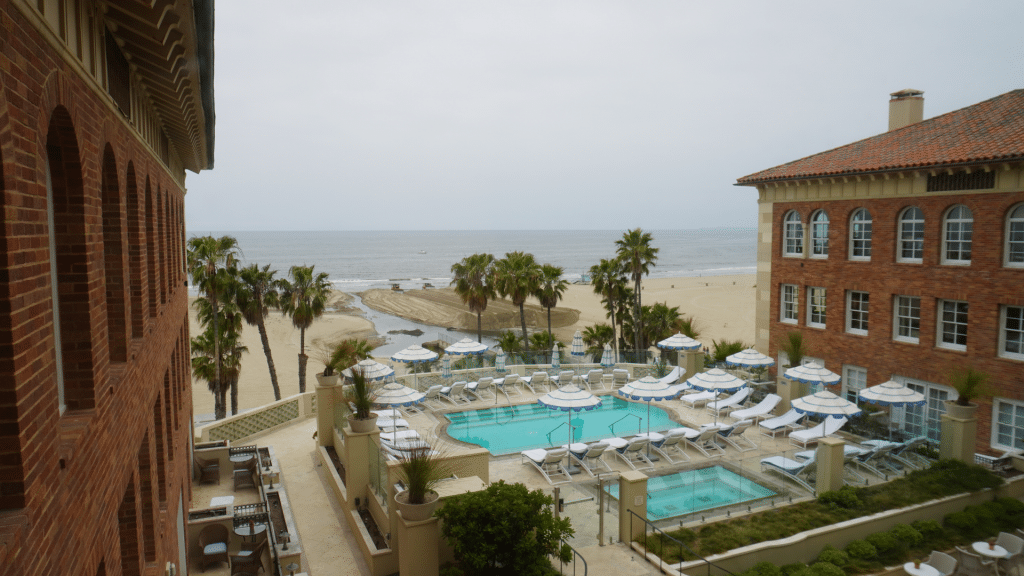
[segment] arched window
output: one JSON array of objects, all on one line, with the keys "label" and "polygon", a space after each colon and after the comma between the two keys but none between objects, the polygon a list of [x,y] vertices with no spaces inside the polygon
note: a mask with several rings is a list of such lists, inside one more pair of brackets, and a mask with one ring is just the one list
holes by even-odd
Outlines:
[{"label": "arched window", "polygon": [[127,249],[129,257],[129,282],[131,329],[132,338],[138,338],[143,335],[145,324],[145,299],[144,274],[146,257],[144,211],[145,199],[140,195],[137,185],[136,174],[133,162],[129,161],[125,177],[128,220],[128,236]]},{"label": "arched window", "polygon": [[1006,230],[1005,262],[1007,266],[1014,267],[1024,267],[1024,204],[1019,204],[1010,211],[1007,221]]},{"label": "arched window", "polygon": [[947,211],[944,221],[943,254],[942,262],[945,264],[962,265],[970,264],[973,229],[973,217],[970,209],[963,205],[956,205]]},{"label": "arched window", "polygon": [[828,236],[829,220],[827,214],[822,210],[818,210],[811,216],[811,226],[812,248],[811,257],[822,258],[827,258],[829,247]]},{"label": "arched window", "polygon": [[799,214],[795,211],[791,211],[785,216],[784,223],[784,247],[783,251],[785,256],[803,256],[803,229]]},{"label": "arched window", "polygon": [[922,263],[923,253],[924,219],[923,213],[917,206],[912,206],[905,209],[901,214],[899,220],[899,248],[897,260],[901,262],[914,263]]},{"label": "arched window", "polygon": [[125,287],[122,203],[114,155],[111,145],[106,144],[103,155],[103,166],[101,176],[102,200],[102,217],[105,289],[106,295],[108,342],[109,354],[111,362],[125,362],[127,358],[127,332],[126,291]]},{"label": "arched window", "polygon": [[867,209],[861,208],[855,211],[851,219],[850,234],[850,258],[854,260],[870,260],[872,244],[872,221],[870,213]]}]

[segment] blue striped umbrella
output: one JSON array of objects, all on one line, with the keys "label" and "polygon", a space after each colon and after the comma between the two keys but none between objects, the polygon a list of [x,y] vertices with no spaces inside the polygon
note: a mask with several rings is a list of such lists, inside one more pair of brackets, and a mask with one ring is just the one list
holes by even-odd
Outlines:
[{"label": "blue striped umbrella", "polygon": [[496,372],[500,373],[504,373],[506,370],[506,356],[502,348],[500,346],[495,348],[497,353],[495,361],[495,368]]},{"label": "blue striped umbrella", "polygon": [[[425,348],[417,344],[415,344],[394,354],[390,360],[411,364],[431,362],[438,358],[438,354]],[[414,387],[416,386],[417,376],[414,370]]]},{"label": "blue striped umbrella", "polygon": [[694,350],[702,348],[703,344],[700,342],[680,333],[677,333],[671,337],[657,343],[657,347],[670,350]]},{"label": "blue striped umbrella", "polygon": [[583,338],[580,331],[576,331],[573,337],[570,350],[570,354],[573,356],[580,357],[584,356],[586,352],[583,341]]},{"label": "blue striped umbrella", "polygon": [[669,400],[679,395],[682,391],[658,379],[651,376],[645,376],[639,380],[626,384],[616,392],[621,396],[630,400],[639,400],[646,401],[648,405],[648,436],[650,433],[650,412],[651,400],[656,401]]},{"label": "blue striped umbrella", "polygon": [[381,406],[408,406],[422,402],[424,398],[424,394],[413,389],[396,382],[392,382],[385,385],[376,392],[374,397],[373,404]]},{"label": "blue striped umbrella", "polygon": [[926,400],[923,394],[919,393],[900,383],[891,380],[881,384],[863,389],[859,391],[859,397],[863,400],[870,403],[900,407],[907,406],[922,406],[926,404]]},{"label": "blue striped umbrella", "polygon": [[713,368],[702,373],[699,373],[685,381],[694,389],[705,391],[726,392],[734,392],[747,386],[747,383],[743,380],[718,368]]},{"label": "blue striped umbrella", "polygon": [[352,375],[352,370],[355,369],[361,371],[364,377],[369,381],[375,381],[384,380],[394,375],[394,370],[389,366],[379,363],[372,359],[364,359],[358,363],[344,370],[343,375],[350,379]]},{"label": "blue striped umbrella", "polygon": [[802,414],[811,414],[826,417],[832,417],[839,418],[858,415],[862,412],[857,405],[842,398],[827,390],[823,390],[810,395],[795,399],[791,404],[793,409]]},{"label": "blue striped umbrella", "polygon": [[548,409],[566,411],[569,418],[569,445],[573,444],[572,425],[572,413],[587,410],[592,410],[602,405],[602,400],[586,390],[582,390],[572,383],[563,388],[559,388],[540,397],[537,402]]},{"label": "blue striped umbrella", "polygon": [[785,371],[784,376],[789,379],[809,384],[816,389],[823,385],[832,385],[841,382],[841,377],[820,365],[814,362],[810,362],[804,365],[793,367]]},{"label": "blue striped umbrella", "polygon": [[551,363],[552,368],[559,369],[560,367],[560,351],[557,343],[553,346],[552,353],[552,365]]},{"label": "blue striped umbrella", "polygon": [[611,367],[615,365],[615,361],[613,356],[613,352],[610,343],[606,343],[604,347],[603,353],[601,359],[600,365],[603,367]]},{"label": "blue striped umbrella", "polygon": [[447,379],[452,378],[451,362],[451,358],[446,354],[442,359],[441,366],[441,370],[442,378]]},{"label": "blue striped umbrella", "polygon": [[725,361],[727,366],[740,367],[758,369],[769,367],[775,364],[774,359],[761,353],[756,350],[751,348],[728,356]]}]

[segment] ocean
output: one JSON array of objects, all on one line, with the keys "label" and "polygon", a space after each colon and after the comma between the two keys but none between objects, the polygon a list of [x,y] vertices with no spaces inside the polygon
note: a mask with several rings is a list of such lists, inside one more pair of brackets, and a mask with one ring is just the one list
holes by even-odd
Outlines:
[{"label": "ocean", "polygon": [[[303,231],[299,232],[209,231],[190,230],[187,237],[231,235],[237,239],[244,264],[269,264],[278,271],[278,277],[286,277],[289,267],[297,265],[314,265],[317,272],[327,272],[338,290],[353,293],[373,288],[389,288],[393,282],[407,288],[420,288],[426,282],[438,288],[449,286],[451,265],[472,254],[486,252],[500,259],[507,251],[531,252],[539,263],[564,267],[564,277],[571,282],[577,281],[602,259],[615,257],[615,240],[622,237],[623,231]],[[690,277],[755,273],[756,267],[756,228],[719,228],[700,230],[652,230],[652,246],[659,248],[658,259],[649,277]],[[445,331],[443,327],[427,326],[367,309],[357,297],[355,303],[375,325],[377,332],[388,339],[387,343],[374,351],[376,356],[390,355],[412,344],[442,336],[447,339],[466,337],[476,338],[475,334]],[[418,329],[424,332],[424,337],[407,336],[398,331]]]}]

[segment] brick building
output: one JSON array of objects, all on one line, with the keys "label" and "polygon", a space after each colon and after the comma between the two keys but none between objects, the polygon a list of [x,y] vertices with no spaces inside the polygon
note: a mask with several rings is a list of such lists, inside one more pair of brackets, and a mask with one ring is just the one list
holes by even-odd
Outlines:
[{"label": "brick building", "polygon": [[183,538],[190,493],[191,418],[184,215],[185,172],[213,168],[213,0],[0,0],[0,204],[4,223],[0,239],[0,575],[112,575],[165,574],[169,563],[186,567]]},{"label": "brick building", "polygon": [[928,406],[894,411],[901,428],[937,439],[944,400],[956,398],[945,382],[953,365],[971,365],[991,375],[996,396],[979,401],[977,451],[987,453],[1024,448],[1024,90],[1018,90],[924,121],[922,92],[907,89],[891,95],[889,132],[740,178],[737,184],[757,187],[759,198],[756,347],[763,352],[778,356],[780,341],[791,331],[803,332],[812,355],[842,377],[842,392],[852,399],[858,389],[892,379],[907,384],[927,395]]}]

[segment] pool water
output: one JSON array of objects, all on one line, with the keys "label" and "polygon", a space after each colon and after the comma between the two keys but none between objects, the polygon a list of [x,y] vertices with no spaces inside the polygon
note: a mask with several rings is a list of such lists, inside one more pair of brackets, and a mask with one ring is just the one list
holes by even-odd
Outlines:
[{"label": "pool water", "polygon": [[[565,445],[569,440],[568,413],[550,409],[538,404],[529,404],[450,413],[445,415],[450,422],[446,432],[453,438],[486,448],[494,455],[510,454],[529,449]],[[648,403],[629,402],[617,397],[603,396],[603,406],[590,411],[572,412],[573,442],[589,442],[616,436],[621,437],[631,436],[648,430]],[[681,426],[653,402],[650,408],[650,432],[662,431]]]},{"label": "pool water", "polygon": [[[649,520],[656,521],[685,515],[724,506],[756,500],[772,496],[777,493],[753,481],[719,466],[705,468],[649,478],[648,485],[647,515]],[[618,498],[618,485],[612,484],[606,489],[613,498]]]}]

